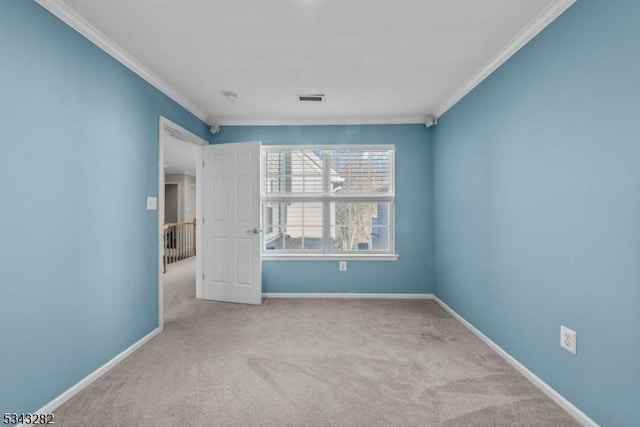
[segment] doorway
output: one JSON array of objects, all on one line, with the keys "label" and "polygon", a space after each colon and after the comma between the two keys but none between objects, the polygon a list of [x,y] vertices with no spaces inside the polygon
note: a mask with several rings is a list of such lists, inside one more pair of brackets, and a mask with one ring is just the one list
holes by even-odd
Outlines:
[{"label": "doorway", "polygon": [[[208,144],[205,140],[167,119],[160,116],[159,127],[158,158],[158,258],[159,262],[158,281],[158,318],[160,330],[164,329],[165,319],[170,320],[171,310],[182,304],[199,296],[199,282],[196,273],[200,268],[200,258],[199,253],[200,243],[195,230],[198,226],[198,218],[202,217],[199,197],[201,181],[196,165],[202,161],[201,147]],[[173,266],[166,264],[169,259]]]}]

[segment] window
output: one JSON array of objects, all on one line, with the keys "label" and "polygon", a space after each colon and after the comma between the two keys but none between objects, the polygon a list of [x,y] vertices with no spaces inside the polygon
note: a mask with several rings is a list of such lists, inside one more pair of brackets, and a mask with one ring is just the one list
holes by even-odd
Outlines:
[{"label": "window", "polygon": [[272,256],[329,257],[337,256],[394,258],[394,147],[389,145],[369,146],[263,146],[262,182],[263,256]]}]

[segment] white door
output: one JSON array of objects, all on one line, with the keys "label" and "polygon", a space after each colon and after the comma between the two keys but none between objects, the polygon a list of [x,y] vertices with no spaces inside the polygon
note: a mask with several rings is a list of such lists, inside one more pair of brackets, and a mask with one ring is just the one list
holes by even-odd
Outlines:
[{"label": "white door", "polygon": [[209,145],[203,147],[203,207],[202,230],[203,299],[260,305],[262,303],[261,263],[260,200],[260,166],[261,142],[240,143]]}]

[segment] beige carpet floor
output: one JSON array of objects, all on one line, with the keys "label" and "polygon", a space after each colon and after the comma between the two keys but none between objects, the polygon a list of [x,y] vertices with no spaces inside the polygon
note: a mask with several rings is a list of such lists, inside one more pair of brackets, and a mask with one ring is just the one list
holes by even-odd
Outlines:
[{"label": "beige carpet floor", "polygon": [[435,303],[428,300],[406,300],[266,299],[261,307],[194,300],[194,261],[171,265],[165,281],[165,331],[55,412],[56,425],[70,426],[442,426],[578,426],[574,420]]}]

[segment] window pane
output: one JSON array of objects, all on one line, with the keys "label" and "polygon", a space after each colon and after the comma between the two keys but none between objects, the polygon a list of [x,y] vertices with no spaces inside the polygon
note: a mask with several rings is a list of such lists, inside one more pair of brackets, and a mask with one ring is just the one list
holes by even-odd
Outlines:
[{"label": "window pane", "polygon": [[273,250],[278,243],[274,243],[282,235],[281,228],[282,223],[281,216],[281,204],[273,203],[263,203],[263,219],[262,217],[263,225],[262,227],[263,231],[263,238],[264,248],[268,250]]},{"label": "window pane", "polygon": [[[300,250],[304,249],[322,251],[322,214],[323,206],[321,202],[310,203],[306,202],[296,202],[294,203],[263,203],[263,222],[264,244],[266,250]],[[274,224],[269,226],[266,221],[267,215],[273,213]]]},{"label": "window pane", "polygon": [[274,238],[268,241],[266,239],[264,242],[264,250],[269,251],[277,250],[282,249],[282,239],[281,234],[279,234]]},{"label": "window pane", "polygon": [[332,203],[330,208],[332,248],[338,251],[351,251],[390,250],[390,230],[389,226],[390,202],[358,202],[356,203]]},{"label": "window pane", "polygon": [[262,203],[263,209],[263,228],[277,227],[282,224],[280,213],[281,215],[281,204],[275,203]]},{"label": "window pane", "polygon": [[328,152],[330,156],[331,176],[332,191],[336,192],[352,194],[373,193],[391,193],[391,188],[390,183],[391,165],[390,152],[386,150],[381,151],[363,150],[334,150]]},{"label": "window pane", "polygon": [[273,227],[274,223],[274,207],[271,205],[265,206],[263,219],[264,223],[264,227],[268,228]]},{"label": "window pane", "polygon": [[292,150],[288,151],[272,152],[267,151],[266,155],[265,174],[265,193],[321,193],[323,190],[323,152],[310,150]]},{"label": "window pane", "polygon": [[389,251],[390,249],[389,245],[390,241],[389,237],[390,235],[390,227],[378,227],[374,226],[372,229],[372,250]]}]

